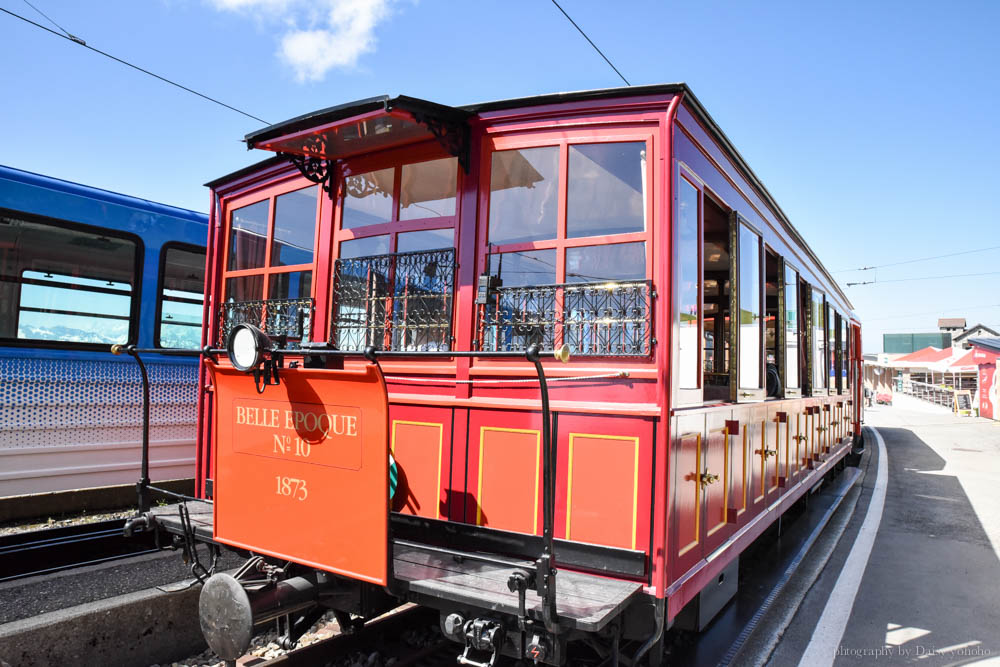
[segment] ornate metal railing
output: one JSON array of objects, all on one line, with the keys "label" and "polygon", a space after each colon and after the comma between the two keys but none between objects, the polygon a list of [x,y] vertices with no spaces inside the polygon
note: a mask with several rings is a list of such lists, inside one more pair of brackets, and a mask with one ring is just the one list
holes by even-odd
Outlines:
[{"label": "ornate metal railing", "polygon": [[294,347],[302,340],[308,340],[311,334],[314,302],[310,297],[300,299],[276,299],[226,302],[221,305],[217,345],[224,348],[230,332],[235,325],[249,322],[271,336],[287,336],[289,347]]},{"label": "ornate metal railing", "polygon": [[361,350],[372,344],[382,350],[409,351],[445,351],[451,349],[455,259],[454,248],[391,254],[337,260],[335,268],[334,297],[334,314],[331,331],[331,343],[341,350]]},{"label": "ornate metal railing", "polygon": [[610,282],[575,283],[540,286],[500,287],[493,291],[486,306],[481,310],[478,330],[479,348],[483,350],[523,350],[536,343],[547,349],[553,349],[563,344],[569,345],[574,356],[648,356],[652,346],[651,308],[652,290],[650,281],[616,281]]}]

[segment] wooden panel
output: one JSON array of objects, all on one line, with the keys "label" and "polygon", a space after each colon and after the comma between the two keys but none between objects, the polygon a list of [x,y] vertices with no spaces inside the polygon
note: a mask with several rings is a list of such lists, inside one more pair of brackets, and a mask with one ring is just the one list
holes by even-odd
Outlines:
[{"label": "wooden panel", "polygon": [[766,491],[766,463],[765,450],[768,445],[766,422],[766,410],[755,409],[747,426],[750,433],[750,447],[752,467],[751,486],[751,506],[757,506],[765,501]]},{"label": "wooden panel", "polygon": [[776,498],[779,488],[779,476],[782,471],[782,463],[785,459],[783,434],[785,425],[779,422],[776,410],[769,410],[765,430],[767,434],[766,443],[766,456],[765,471],[766,475],[765,486],[768,504]]},{"label": "wooden panel", "polygon": [[391,425],[391,435],[390,448],[396,463],[398,474],[396,493],[392,501],[393,511],[431,518],[441,518],[441,475],[444,440],[444,425],[440,423],[410,421],[394,419]]},{"label": "wooden panel", "polygon": [[703,551],[703,526],[702,515],[703,507],[700,475],[703,470],[703,442],[705,426],[705,415],[685,415],[674,420],[672,431],[672,487],[670,495],[672,502],[671,520],[672,532],[669,538],[675,558],[671,558],[672,578],[677,577],[701,559]]},{"label": "wooden panel", "polygon": [[711,413],[706,416],[706,434],[704,452],[704,472],[711,476],[712,482],[702,485],[704,512],[705,539],[704,546],[707,551],[711,551],[727,539],[732,532],[728,514],[730,487],[732,482],[731,441],[740,435],[729,436],[729,428],[732,424],[730,411]]},{"label": "wooden panel", "polygon": [[636,549],[638,506],[639,462],[639,437],[569,433],[566,512],[566,539],[632,549]]},{"label": "wooden panel", "polygon": [[728,518],[731,523],[738,523],[744,520],[744,516],[750,504],[750,497],[753,474],[752,468],[753,464],[750,450],[751,438],[751,429],[748,423],[739,423],[738,419],[733,420],[739,424],[739,433],[730,435],[729,442],[732,465],[732,479],[731,492],[729,500],[729,514]]},{"label": "wooden panel", "polygon": [[499,529],[536,534],[540,531],[538,523],[541,476],[541,434],[540,430],[493,427],[482,426],[480,430],[478,470],[476,524]]}]

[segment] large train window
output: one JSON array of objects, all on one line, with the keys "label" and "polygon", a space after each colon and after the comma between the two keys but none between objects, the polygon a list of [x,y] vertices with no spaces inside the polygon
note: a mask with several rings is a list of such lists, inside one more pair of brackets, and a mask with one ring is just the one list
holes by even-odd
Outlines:
[{"label": "large train window", "polygon": [[241,322],[249,322],[274,335],[286,335],[291,343],[309,338],[312,326],[313,280],[314,260],[319,210],[319,187],[315,185],[302,187],[304,181],[298,180],[293,183],[276,186],[260,194],[250,195],[230,202],[227,207],[229,220],[224,279],[225,290],[217,343],[223,346],[231,328]]},{"label": "large train window", "polygon": [[166,244],[161,252],[159,291],[157,307],[157,324],[155,328],[154,343],[157,347],[189,349],[201,348],[201,335],[204,295],[204,274],[206,258],[205,249],[183,246],[179,244]]},{"label": "large train window", "polygon": [[827,330],[827,364],[828,382],[827,384],[830,394],[836,393],[839,387],[839,383],[837,363],[838,349],[837,335],[836,312],[827,300],[824,313]]},{"label": "large train window", "polygon": [[[617,130],[611,138],[606,131],[562,133],[547,146],[535,137],[512,136],[494,138],[487,172],[489,197],[480,249],[481,287],[478,297],[477,346],[487,350],[523,350],[535,342],[546,348],[568,344],[576,356],[648,356],[652,350],[651,306],[652,240],[647,217],[652,205],[647,173],[647,154],[653,138],[647,130]],[[685,382],[698,386],[698,338],[696,321],[690,346],[695,356],[687,368]]]},{"label": "large train window", "polygon": [[[677,226],[678,303],[678,380],[680,389],[698,389],[701,385],[699,367],[699,326],[701,322],[702,299],[701,240],[700,192],[692,183],[682,176],[679,180]],[[715,366],[714,324],[706,311],[704,356],[706,373]],[[706,303],[706,309],[714,317],[718,316],[718,308]],[[714,295],[721,290],[716,282],[712,286]],[[706,293],[705,300],[710,298]]]},{"label": "large train window", "polygon": [[341,350],[360,350],[372,344],[380,349],[411,351],[438,351],[451,349],[455,259],[455,222],[457,214],[458,159],[449,156],[372,169],[349,165],[342,183],[341,220],[335,234],[338,256],[334,266],[333,285],[335,308],[332,320],[331,341]]},{"label": "large train window", "polygon": [[762,243],[760,235],[742,221],[738,226],[737,253],[737,284],[738,306],[733,312],[737,313],[737,401],[762,399],[764,395],[762,356],[763,338],[762,290],[763,286]]},{"label": "large train window", "polygon": [[826,394],[828,373],[827,369],[828,357],[826,351],[825,299],[823,294],[814,288],[811,288],[812,301],[811,320],[811,351],[812,377],[811,390],[813,395]]},{"label": "large train window", "polygon": [[703,333],[705,352],[704,375],[704,400],[730,400],[730,352],[732,343],[730,339],[730,314],[732,310],[732,283],[730,279],[735,260],[731,248],[731,221],[729,213],[707,193],[703,196],[704,208],[703,241],[702,259],[703,263],[702,280],[705,312]]},{"label": "large train window", "polygon": [[845,394],[849,393],[850,382],[849,371],[850,364],[847,321],[844,316],[838,316],[839,326],[840,358],[840,393]]},{"label": "large train window", "polygon": [[139,241],[105,230],[93,230],[3,215],[0,219],[0,339],[12,341],[38,341],[63,346],[125,343],[134,339],[137,304],[135,293]]}]

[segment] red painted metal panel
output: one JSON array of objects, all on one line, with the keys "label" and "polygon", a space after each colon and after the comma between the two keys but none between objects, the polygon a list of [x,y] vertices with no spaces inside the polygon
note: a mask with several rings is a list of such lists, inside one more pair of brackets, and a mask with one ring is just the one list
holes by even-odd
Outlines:
[{"label": "red painted metal panel", "polygon": [[449,485],[451,459],[451,410],[427,407],[391,406],[390,411],[390,448],[396,464],[398,476],[396,492],[391,504],[393,511],[436,519],[448,517],[448,499],[446,491]]},{"label": "red painted metal panel", "polygon": [[360,371],[305,370],[283,373],[281,385],[268,387],[263,395],[257,393],[253,379],[229,366],[210,366],[216,389],[216,418],[218,474],[214,515],[215,537],[219,542],[382,585],[388,581],[388,409],[385,385],[377,366],[371,365]]}]

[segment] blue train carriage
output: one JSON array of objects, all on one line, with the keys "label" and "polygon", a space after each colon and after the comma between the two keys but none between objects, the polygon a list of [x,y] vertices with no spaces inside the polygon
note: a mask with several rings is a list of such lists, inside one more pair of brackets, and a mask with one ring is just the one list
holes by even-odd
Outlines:
[{"label": "blue train carriage", "polygon": [[[194,348],[201,347],[207,215],[32,173],[0,166],[0,467],[0,520],[28,516],[44,504],[10,500],[24,495],[135,484],[141,458],[141,388],[138,368],[130,358],[113,357],[106,352],[110,344],[131,343],[148,348]],[[152,354],[147,360],[152,386],[151,470],[157,480],[191,479],[195,472],[197,359]],[[60,508],[76,509],[68,499]],[[64,499],[85,494],[59,494]]]}]

